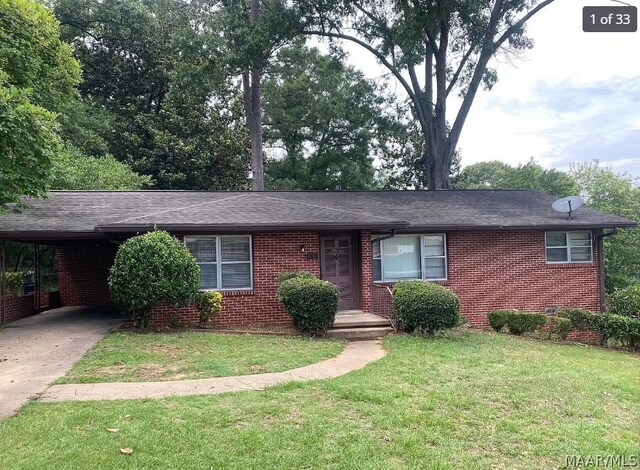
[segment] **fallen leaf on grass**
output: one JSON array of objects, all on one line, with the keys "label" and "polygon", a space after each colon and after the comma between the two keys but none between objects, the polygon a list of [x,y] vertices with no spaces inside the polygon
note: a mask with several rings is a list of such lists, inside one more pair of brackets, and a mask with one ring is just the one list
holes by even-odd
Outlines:
[{"label": "fallen leaf on grass", "polygon": [[106,428],[107,431],[111,433],[115,433],[119,431],[119,429],[115,428]]},{"label": "fallen leaf on grass", "polygon": [[121,448],[120,451],[123,454],[127,455],[131,455],[133,453],[133,449],[131,448]]}]

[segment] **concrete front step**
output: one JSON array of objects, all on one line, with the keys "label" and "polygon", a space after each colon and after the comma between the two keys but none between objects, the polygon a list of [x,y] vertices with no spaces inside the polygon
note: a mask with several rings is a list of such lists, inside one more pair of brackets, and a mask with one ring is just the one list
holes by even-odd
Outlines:
[{"label": "concrete front step", "polygon": [[394,331],[392,328],[388,326],[384,327],[380,326],[374,327],[341,328],[335,328],[328,330],[327,337],[354,340],[366,340],[380,338]]},{"label": "concrete front step", "polygon": [[373,318],[363,318],[359,319],[350,317],[345,317],[343,318],[337,317],[332,327],[335,329],[341,328],[374,327],[380,326],[381,327],[386,327],[390,326],[390,322],[386,319],[381,317]]}]

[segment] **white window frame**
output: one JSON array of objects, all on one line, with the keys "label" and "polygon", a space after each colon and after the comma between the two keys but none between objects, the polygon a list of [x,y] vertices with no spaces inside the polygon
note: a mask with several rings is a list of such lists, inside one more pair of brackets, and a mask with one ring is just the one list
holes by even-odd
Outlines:
[{"label": "white window frame", "polygon": [[[401,279],[404,280],[419,280],[440,282],[441,281],[448,281],[448,252],[447,233],[427,233],[419,234],[403,233],[397,235],[416,236],[420,238],[420,256],[421,278],[409,279]],[[441,278],[425,278],[425,260],[424,239],[427,236],[442,236],[444,247],[444,255],[436,256],[430,256],[427,258],[435,258],[444,259],[444,269],[445,277]],[[385,279],[384,274],[384,244],[385,240],[381,240],[378,242],[380,245],[380,258],[374,258],[372,254],[372,265],[374,260],[380,260],[381,272],[381,279],[372,281],[375,283],[386,283],[399,282],[399,279]]]},{"label": "white window frame", "polygon": [[[253,290],[254,278],[252,235],[237,234],[239,235],[191,235],[183,237],[183,242],[186,246],[187,240],[191,238],[211,238],[216,240],[216,262],[197,262],[198,265],[216,265],[216,276],[218,285],[216,288],[206,289],[199,289],[202,291],[248,291]],[[222,239],[227,238],[236,238],[239,237],[244,237],[249,239],[249,260],[248,262],[250,266],[250,287],[222,288],[222,264],[247,264],[247,261],[222,261]]]},{"label": "white window frame", "polygon": [[[545,232],[545,260],[547,264],[588,264],[593,263],[593,239],[592,232],[587,230],[576,230],[572,231],[549,231]],[[570,234],[573,233],[589,233],[589,239],[590,259],[583,261],[573,261],[571,255],[571,245]],[[549,261],[548,256],[548,248],[555,249],[559,249],[563,248],[566,249],[567,255],[567,261]],[[566,241],[566,245],[562,246],[548,246],[547,241],[548,234],[565,234]],[[576,248],[586,248],[586,246],[582,246],[580,247],[573,247]]]}]

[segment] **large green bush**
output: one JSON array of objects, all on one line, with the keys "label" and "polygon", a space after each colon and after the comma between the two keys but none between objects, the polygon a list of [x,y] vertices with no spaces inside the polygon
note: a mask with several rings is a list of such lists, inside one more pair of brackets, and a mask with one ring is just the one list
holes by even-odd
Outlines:
[{"label": "large green bush", "polygon": [[571,320],[567,318],[561,317],[555,316],[557,317],[547,317],[547,324],[549,325],[548,334],[549,337],[556,336],[558,339],[565,340],[572,325]]},{"label": "large green bush", "polygon": [[626,316],[609,314],[598,315],[598,318],[594,325],[594,329],[602,335],[602,344],[606,345],[611,341],[617,342],[624,346],[634,349],[640,348],[640,319]]},{"label": "large green bush", "polygon": [[607,297],[606,306],[607,313],[615,315],[620,315],[640,319],[640,284],[637,284],[621,289],[615,291]]},{"label": "large green bush", "polygon": [[448,289],[437,284],[421,281],[400,281],[395,284],[393,290],[393,307],[399,323],[402,328],[411,331],[417,330],[429,334],[456,326],[460,319],[459,313],[460,303],[456,295]]},{"label": "large green bush", "polygon": [[156,231],[131,238],[120,245],[109,278],[109,283],[112,299],[116,305],[131,314],[134,321],[139,328],[148,326],[152,308],[164,301],[176,307],[183,307],[193,300],[199,289],[199,268],[194,258],[180,241],[163,231]]},{"label": "large green bush", "polygon": [[339,288],[333,284],[313,277],[300,276],[295,277],[282,281],[278,289],[278,298],[283,304],[287,312],[292,318],[295,328],[313,334],[322,334],[333,325],[339,302]]},{"label": "large green bush", "polygon": [[573,327],[579,330],[585,330],[592,329],[599,315],[597,313],[581,308],[560,308],[557,312],[558,317],[569,319]]}]

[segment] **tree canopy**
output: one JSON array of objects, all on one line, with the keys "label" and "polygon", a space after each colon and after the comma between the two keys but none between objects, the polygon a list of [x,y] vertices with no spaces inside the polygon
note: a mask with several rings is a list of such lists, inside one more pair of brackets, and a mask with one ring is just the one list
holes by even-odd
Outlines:
[{"label": "tree canopy", "polygon": [[56,12],[63,26],[64,38],[71,44],[84,69],[85,80],[80,87],[85,106],[91,111],[97,109],[111,128],[108,132],[95,128],[85,135],[105,138],[107,151],[120,161],[129,164],[135,172],[153,176],[157,189],[240,189],[247,184],[246,174],[249,168],[249,156],[246,130],[242,118],[242,95],[239,89],[221,78],[215,40],[197,33],[203,23],[208,6],[207,2],[184,3],[180,0],[128,1],[59,0],[56,4]]},{"label": "tree canopy", "polygon": [[[424,138],[424,146],[420,155],[416,155],[424,167],[425,186],[431,189],[446,189],[451,187],[449,175],[454,154],[465,122],[479,88],[491,89],[497,79],[497,71],[490,66],[490,60],[498,54],[515,55],[531,47],[534,42],[526,35],[525,26],[527,21],[554,0],[509,0],[463,1],[441,0],[421,2],[409,2],[405,0],[332,0],[320,2],[312,0],[301,0],[295,3],[301,17],[299,28],[302,33],[353,43],[374,56],[397,80],[409,96],[416,121]],[[462,99],[458,110],[451,109],[449,97],[455,90]],[[447,120],[448,115],[454,118],[450,124]]]},{"label": "tree canopy", "polygon": [[80,80],[80,70],[69,47],[60,40],[58,23],[46,8],[33,0],[0,0],[0,211],[6,210],[8,204],[20,204],[23,196],[39,197],[45,195],[49,183],[52,160],[60,148],[60,141],[56,133],[55,113],[75,97],[75,86]]},{"label": "tree canopy", "polygon": [[467,166],[454,179],[454,185],[456,189],[532,189],[559,197],[578,194],[578,186],[568,173],[553,169],[545,169],[531,159],[525,164],[521,164],[515,167],[499,161],[481,162]]},{"label": "tree canopy", "polygon": [[315,49],[299,43],[291,47],[281,49],[269,69],[263,87],[265,118],[265,139],[270,156],[267,168],[267,187],[282,189],[334,189],[337,185],[344,189],[362,189],[371,187],[374,179],[373,154],[380,149],[380,138],[386,124],[384,107],[385,101],[375,84],[365,78],[361,72]]}]

